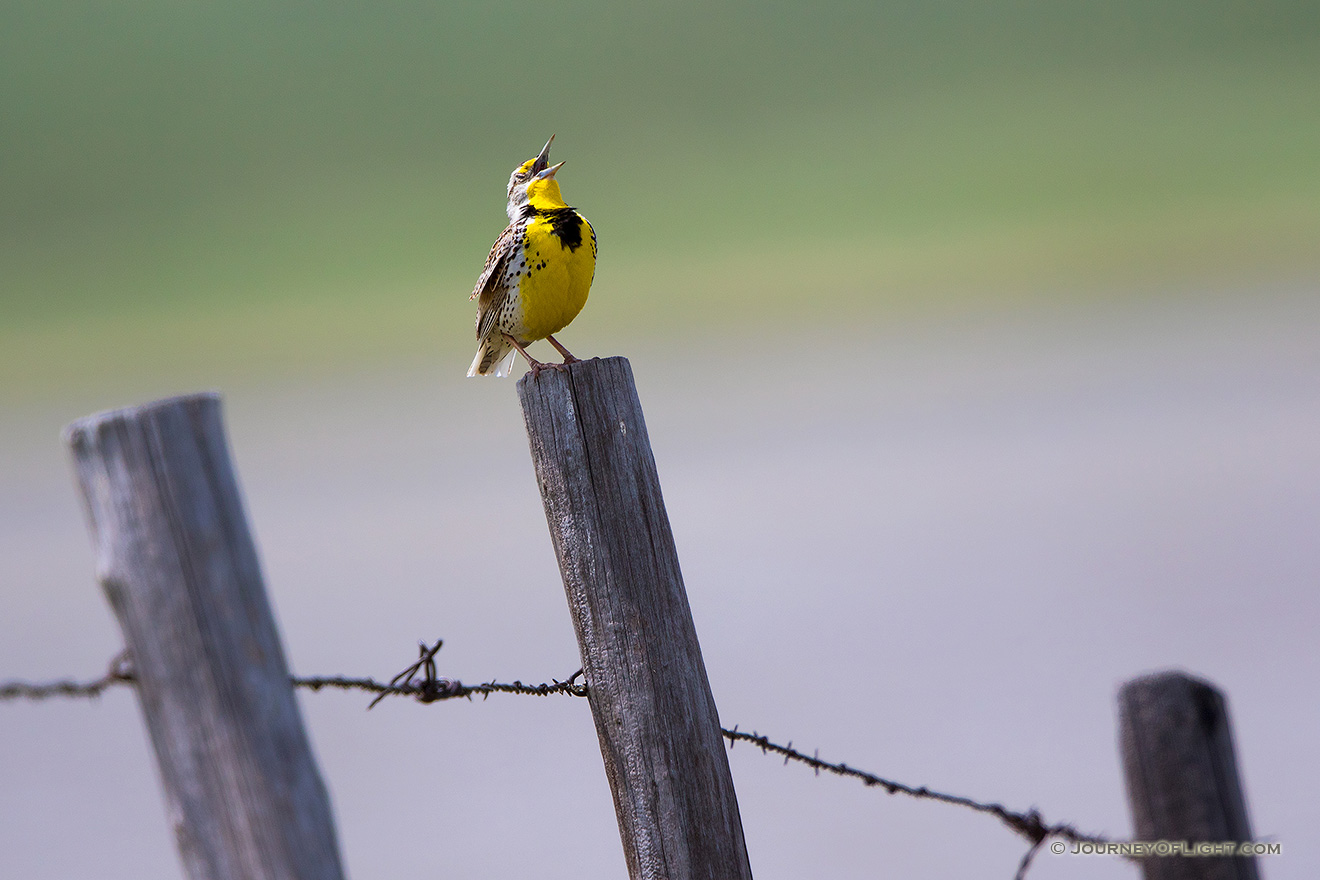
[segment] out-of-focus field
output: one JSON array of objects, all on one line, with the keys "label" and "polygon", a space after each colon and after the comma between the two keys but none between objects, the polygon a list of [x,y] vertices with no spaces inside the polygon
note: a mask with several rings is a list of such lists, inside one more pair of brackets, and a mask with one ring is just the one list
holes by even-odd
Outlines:
[{"label": "out-of-focus field", "polygon": [[0,25],[0,396],[30,398],[59,389],[124,387],[148,392],[240,374],[313,373],[374,359],[467,358],[471,317],[466,295],[502,220],[503,185],[509,170],[555,131],[566,195],[596,223],[603,251],[592,304],[569,336],[586,350],[621,350],[641,334],[733,331],[805,319],[827,327],[854,310],[907,310],[987,298],[1144,293],[1192,280],[1229,288],[1242,279],[1313,277],[1320,265],[1320,7],[1313,3],[840,3],[819,7],[681,4],[634,10],[596,2],[561,4],[178,4],[7,3]]},{"label": "out-of-focus field", "polygon": [[[635,371],[720,717],[914,785],[927,784],[1120,838],[1131,833],[1115,741],[1114,690],[1142,671],[1182,666],[1227,690],[1255,833],[1284,847],[1262,867],[1273,880],[1318,876],[1315,760],[1320,481],[1320,4],[1311,0],[922,0],[817,4],[378,2],[6,2],[0,5],[0,680],[97,676],[123,643],[102,597],[58,429],[88,412],[201,388],[222,389],[235,460],[291,665],[297,673],[389,676],[410,662],[416,640],[445,638],[440,672],[467,680],[565,677],[579,665],[511,383],[462,379],[474,345],[469,290],[504,219],[505,180],[553,131],[565,195],[594,221],[602,250],[590,304],[560,338],[580,356],[627,354]],[[513,697],[425,706],[324,693],[299,697],[334,803],[351,876],[614,877],[625,869],[586,701]],[[0,705],[0,875],[48,880],[182,876],[140,715],[126,688],[96,701]],[[1011,876],[1026,846],[988,818],[821,777],[739,746],[730,757],[757,877]],[[1030,877],[1132,878],[1128,862],[1040,853]]]}]

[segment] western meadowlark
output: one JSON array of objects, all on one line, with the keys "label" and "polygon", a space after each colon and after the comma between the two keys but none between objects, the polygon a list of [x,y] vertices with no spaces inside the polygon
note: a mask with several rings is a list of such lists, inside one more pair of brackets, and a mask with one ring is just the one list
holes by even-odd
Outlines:
[{"label": "western meadowlark", "polygon": [[[578,360],[551,335],[566,327],[584,307],[594,275],[597,247],[594,230],[584,216],[564,202],[555,175],[564,163],[550,166],[548,157],[553,135],[538,156],[521,164],[510,176],[506,209],[511,223],[496,240],[470,298],[479,300],[476,333],[480,344],[467,376],[507,376],[516,351],[524,356],[535,375],[545,368],[561,369]],[[546,338],[564,358],[563,364],[541,363],[527,354],[526,345]]]}]

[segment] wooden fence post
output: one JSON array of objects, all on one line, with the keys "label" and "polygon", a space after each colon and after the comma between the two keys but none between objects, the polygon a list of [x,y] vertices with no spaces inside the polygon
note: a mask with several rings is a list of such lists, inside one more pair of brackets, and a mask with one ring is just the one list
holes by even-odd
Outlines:
[{"label": "wooden fence post", "polygon": [[737,803],[718,718],[691,615],[643,417],[628,360],[619,357],[575,363],[566,372],[546,371],[518,382],[533,461],[580,648],[589,699],[612,792],[628,867],[632,880],[748,880],[751,876]]},{"label": "wooden fence post", "polygon": [[[1123,686],[1119,694],[1120,747],[1137,840],[1199,843],[1253,840],[1238,770],[1225,697],[1212,685],[1179,672],[1164,672],[1134,679]],[[1145,880],[1259,880],[1255,856],[1172,856],[1146,857],[1141,862]]]},{"label": "wooden fence post", "polygon": [[160,768],[169,815],[186,872],[196,880],[343,880],[329,798],[308,743],[229,457],[218,395],[205,393],[97,415],[75,422],[66,431],[96,550],[98,578],[123,630],[139,699]]}]

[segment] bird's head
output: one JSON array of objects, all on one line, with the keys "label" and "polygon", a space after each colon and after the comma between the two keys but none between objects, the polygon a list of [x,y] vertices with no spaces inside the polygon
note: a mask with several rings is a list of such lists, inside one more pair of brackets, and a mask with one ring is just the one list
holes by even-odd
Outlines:
[{"label": "bird's head", "polygon": [[527,191],[529,184],[536,175],[547,169],[549,162],[549,151],[554,138],[553,133],[539,154],[523,163],[514,170],[509,178],[507,212],[511,221],[515,220],[528,201]]},{"label": "bird's head", "polygon": [[542,210],[550,210],[568,207],[562,198],[558,181],[554,177],[565,162],[561,162],[534,174],[528,184],[526,190],[527,202],[531,207]]}]

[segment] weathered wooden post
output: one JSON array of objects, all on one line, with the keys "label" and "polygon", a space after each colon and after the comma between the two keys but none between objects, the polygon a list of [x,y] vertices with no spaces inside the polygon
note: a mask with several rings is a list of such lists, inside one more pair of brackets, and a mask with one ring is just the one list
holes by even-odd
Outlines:
[{"label": "weathered wooden post", "polygon": [[546,371],[518,382],[533,461],[580,648],[589,699],[614,800],[628,867],[632,880],[742,880],[751,876],[738,808],[718,718],[689,607],[642,412],[627,359],[617,357],[574,363],[567,372]]},{"label": "weathered wooden post", "polygon": [[[1164,672],[1134,679],[1123,686],[1119,694],[1120,747],[1137,840],[1149,842],[1243,842],[1253,840],[1239,775],[1225,698],[1213,685],[1179,672]],[[1141,864],[1145,880],[1259,880],[1255,856],[1170,856],[1143,857]]]},{"label": "weathered wooden post", "polygon": [[343,880],[330,803],[304,730],[228,452],[218,396],[205,393],[92,416],[71,425],[66,431],[96,550],[98,578],[123,630],[140,701],[160,769],[170,817],[185,870],[195,880]]}]

